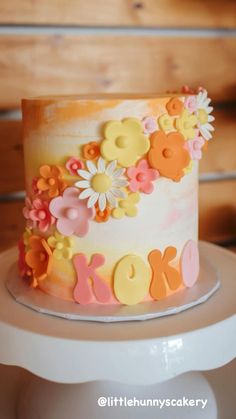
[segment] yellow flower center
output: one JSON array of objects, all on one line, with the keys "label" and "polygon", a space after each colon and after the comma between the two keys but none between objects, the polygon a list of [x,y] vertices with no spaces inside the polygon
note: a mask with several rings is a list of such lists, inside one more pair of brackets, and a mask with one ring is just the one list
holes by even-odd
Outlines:
[{"label": "yellow flower center", "polygon": [[64,249],[62,248],[64,247],[62,242],[58,242],[56,245],[56,249],[60,250]]},{"label": "yellow flower center", "polygon": [[110,177],[104,173],[99,173],[95,175],[94,175],[92,179],[91,185],[94,191],[100,193],[104,193],[108,191],[111,187],[112,183],[112,181]]},{"label": "yellow flower center", "polygon": [[192,126],[190,121],[185,121],[184,124],[184,129],[186,130],[191,128]]},{"label": "yellow flower center", "polygon": [[119,136],[118,138],[117,136],[116,143],[117,147],[122,148],[126,148],[128,145],[128,137],[124,136]]},{"label": "yellow flower center", "polygon": [[201,124],[203,125],[207,123],[208,121],[208,116],[207,112],[203,109],[199,109],[198,112],[198,119],[200,123]]}]

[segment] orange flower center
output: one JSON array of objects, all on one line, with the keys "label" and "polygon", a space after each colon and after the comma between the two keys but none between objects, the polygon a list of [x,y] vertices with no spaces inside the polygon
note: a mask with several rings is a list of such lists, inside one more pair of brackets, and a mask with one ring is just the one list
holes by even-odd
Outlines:
[{"label": "orange flower center", "polygon": [[95,149],[94,148],[90,148],[88,151],[89,155],[93,156],[95,153]]},{"label": "orange flower center", "polygon": [[162,153],[165,158],[172,158],[174,153],[172,149],[168,148],[165,148]]},{"label": "orange flower center", "polygon": [[44,252],[40,252],[39,257],[40,262],[44,262],[46,260],[46,256]]},{"label": "orange flower center", "polygon": [[50,186],[54,186],[56,182],[54,178],[50,178],[48,179],[48,183]]}]

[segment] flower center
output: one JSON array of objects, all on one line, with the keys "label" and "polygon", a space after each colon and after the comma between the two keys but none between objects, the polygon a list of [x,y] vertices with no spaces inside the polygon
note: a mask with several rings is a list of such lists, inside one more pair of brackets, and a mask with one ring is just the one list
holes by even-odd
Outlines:
[{"label": "flower center", "polygon": [[55,181],[56,182],[54,178],[49,178],[48,180],[48,184],[51,186],[55,185]]},{"label": "flower center", "polygon": [[40,210],[38,213],[38,218],[41,220],[45,220],[46,216],[46,212],[44,210]]},{"label": "flower center", "polygon": [[117,136],[116,143],[117,147],[122,148],[126,148],[128,145],[128,137],[124,136],[119,136],[118,138]]},{"label": "flower center", "polygon": [[45,253],[41,252],[40,251],[39,258],[40,262],[41,262],[45,261],[46,257]]},{"label": "flower center", "polygon": [[143,182],[146,180],[146,176],[145,173],[141,173],[143,172],[139,173],[138,173],[136,177],[137,181],[139,182]]},{"label": "flower center", "polygon": [[200,124],[204,125],[205,124],[208,122],[208,116],[207,112],[203,109],[199,109],[198,112],[198,117]]},{"label": "flower center", "polygon": [[112,181],[110,177],[104,173],[99,173],[95,175],[94,175],[91,182],[91,185],[94,191],[100,193],[104,193],[108,191],[111,187],[112,183]]},{"label": "flower center", "polygon": [[169,148],[165,148],[162,153],[164,157],[168,159],[169,158],[173,157],[174,152],[173,151],[173,150]]},{"label": "flower center", "polygon": [[73,163],[72,165],[72,169],[75,170],[79,169],[78,168],[78,164],[77,163]]},{"label": "flower center", "polygon": [[67,208],[66,210],[65,217],[70,220],[75,220],[78,216],[78,210],[75,208]]},{"label": "flower center", "polygon": [[61,250],[63,249],[63,243],[59,242],[56,244],[56,249]]},{"label": "flower center", "polygon": [[188,129],[192,127],[191,123],[189,121],[185,121],[184,124],[184,129]]}]

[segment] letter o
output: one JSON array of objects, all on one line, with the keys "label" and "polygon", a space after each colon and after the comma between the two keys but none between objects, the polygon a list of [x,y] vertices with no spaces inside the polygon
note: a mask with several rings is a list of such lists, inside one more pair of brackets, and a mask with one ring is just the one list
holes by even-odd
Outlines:
[{"label": "letter o", "polygon": [[141,302],[148,293],[151,279],[151,273],[149,269],[145,264],[143,260],[139,256],[133,255],[127,255],[120,260],[117,264],[114,274],[114,291],[117,299],[123,304],[129,305],[133,305]]}]

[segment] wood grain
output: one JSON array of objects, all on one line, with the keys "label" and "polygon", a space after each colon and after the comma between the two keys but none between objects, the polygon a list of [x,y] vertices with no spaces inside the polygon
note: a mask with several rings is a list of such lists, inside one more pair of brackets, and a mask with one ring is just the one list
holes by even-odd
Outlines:
[{"label": "wood grain", "polygon": [[[235,109],[222,109],[214,112],[216,131],[213,139],[209,144],[209,149],[204,155],[200,165],[200,173],[216,172],[221,173],[236,170],[236,137],[235,139],[236,126]],[[1,169],[0,186],[0,194],[5,193],[18,191],[24,189],[23,157],[21,133],[21,121],[0,120],[0,165]]]},{"label": "wood grain", "polygon": [[236,181],[221,181],[221,182],[201,184],[199,192],[199,215],[200,219],[199,228],[199,234],[201,239],[217,242],[232,240],[236,240]]},{"label": "wood grain", "polygon": [[[200,185],[200,238],[220,243],[229,240],[236,240],[236,181],[220,182]],[[0,251],[6,248],[16,244],[18,239],[24,228],[25,224],[22,214],[23,203],[22,201],[16,202],[0,203],[0,232],[1,238],[0,247]]]},{"label": "wood grain", "polygon": [[65,94],[89,92],[149,92],[175,90],[186,84],[194,87],[201,85],[206,86],[212,98],[217,101],[227,101],[236,99],[236,84],[234,70],[236,62],[236,38],[232,37],[222,38],[195,38],[142,36],[138,35],[122,36],[107,36],[101,35],[41,35],[37,36],[23,35],[19,36],[5,35],[0,37],[0,109],[19,107],[21,97],[48,94]]},{"label": "wood grain", "polygon": [[235,28],[236,24],[236,5],[234,0],[227,0],[223,2],[222,0],[195,0],[195,1],[183,0],[87,0],[86,3],[82,0],[42,0],[38,1],[26,0],[1,0],[0,7],[0,21],[3,23],[34,24],[82,25],[121,26],[173,27],[177,27],[226,28]]}]

